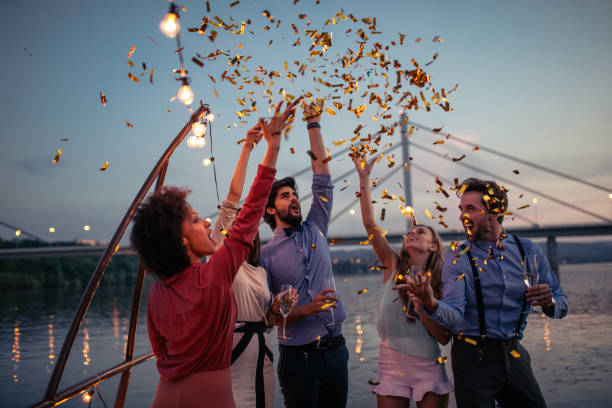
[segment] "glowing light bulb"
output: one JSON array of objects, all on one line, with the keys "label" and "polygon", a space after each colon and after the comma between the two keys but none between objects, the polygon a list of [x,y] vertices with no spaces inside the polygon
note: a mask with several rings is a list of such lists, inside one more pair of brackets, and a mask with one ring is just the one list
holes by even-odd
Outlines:
[{"label": "glowing light bulb", "polygon": [[532,201],[533,204],[537,204],[538,200],[537,198],[533,198]]},{"label": "glowing light bulb", "polygon": [[53,227],[49,227],[49,231],[50,233],[54,233],[55,232],[55,228]]},{"label": "glowing light bulb", "polygon": [[191,148],[201,148],[205,146],[206,142],[204,137],[201,137],[193,135],[187,139],[187,145]]},{"label": "glowing light bulb", "polygon": [[186,105],[190,105],[193,101],[194,97],[194,95],[189,85],[185,84],[181,86],[176,95],[179,100],[184,104]]},{"label": "glowing light bulb", "polygon": [[82,398],[83,401],[87,403],[89,403],[91,400],[94,393],[93,389],[83,393]]},{"label": "glowing light bulb", "polygon": [[202,123],[198,122],[194,122],[192,126],[192,131],[195,136],[200,137],[205,135],[206,133],[206,126]]},{"label": "glowing light bulb", "polygon": [[17,236],[20,236],[22,232],[20,229],[18,229],[15,231],[15,235]]},{"label": "glowing light bulb", "polygon": [[83,231],[90,231],[91,227],[88,225],[84,225],[83,229],[85,230]]},{"label": "glowing light bulb", "polygon": [[[215,117],[216,116],[212,113],[208,113],[206,116],[206,119],[210,122],[214,121]],[[612,199],[612,195],[611,193],[611,197]]]},{"label": "glowing light bulb", "polygon": [[204,160],[203,158],[202,164],[206,167],[208,167],[212,162],[213,161],[209,158],[205,158]]},{"label": "glowing light bulb", "polygon": [[174,38],[178,33],[180,29],[180,25],[178,20],[179,16],[174,12],[169,12],[164,18],[161,22],[159,27],[163,34],[170,38]]},{"label": "glowing light bulb", "polygon": [[351,215],[355,215],[356,211],[355,210],[351,208],[349,211],[350,216]]}]

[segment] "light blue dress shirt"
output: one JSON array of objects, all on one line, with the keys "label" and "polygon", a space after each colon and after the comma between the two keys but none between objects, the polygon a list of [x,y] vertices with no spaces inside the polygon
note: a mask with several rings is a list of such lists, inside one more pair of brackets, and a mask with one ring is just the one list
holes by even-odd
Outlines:
[{"label": "light blue dress shirt", "polygon": [[[299,296],[297,305],[304,305],[311,302],[322,290],[329,289],[329,279],[333,278],[332,265],[327,239],[327,231],[332,208],[333,196],[333,187],[330,174],[314,174],[312,183],[313,201],[308,215],[302,224],[302,231],[292,231],[288,237],[284,228],[277,228],[271,241],[261,248],[260,264],[267,270],[271,292],[274,296],[279,293],[283,284],[291,284],[297,291]],[[341,324],[328,325],[332,320],[331,312],[322,312],[317,315],[305,317],[286,325],[286,335],[290,340],[282,340],[282,330],[277,330],[279,344],[295,346],[307,344],[325,336],[334,337],[341,334]],[[339,300],[334,311],[335,323],[341,323],[346,317],[340,296],[336,293]]]},{"label": "light blue dress shirt", "polygon": [[[508,339],[514,336],[520,315],[526,287],[523,278],[520,252],[513,237],[508,233],[508,237],[502,240],[503,250],[495,247],[495,242],[479,241],[470,244],[467,240],[464,245],[469,246],[472,257],[477,258],[475,262],[478,268],[482,289],[487,338]],[[472,269],[467,254],[457,256],[452,252],[447,254],[442,274],[443,284],[443,299],[439,301],[437,311],[429,314],[442,325],[450,329],[452,333],[473,336],[480,336],[476,296]],[[553,313],[548,317],[563,318],[568,312],[567,298],[549,265],[548,261],[542,250],[530,240],[520,238],[526,254],[536,254],[538,262],[539,282],[548,284],[552,290],[555,303]],[[520,339],[527,322],[525,317],[520,330]],[[532,307],[527,303],[526,312]],[[459,247],[457,254],[462,251]]]}]

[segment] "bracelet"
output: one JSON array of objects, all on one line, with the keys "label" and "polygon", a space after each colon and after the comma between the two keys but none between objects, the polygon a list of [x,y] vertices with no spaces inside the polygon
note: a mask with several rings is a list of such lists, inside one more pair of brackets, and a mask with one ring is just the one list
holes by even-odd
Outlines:
[{"label": "bracelet", "polygon": [[307,124],[307,129],[316,128],[321,129],[321,127],[320,123],[316,122],[312,122],[312,123]]}]

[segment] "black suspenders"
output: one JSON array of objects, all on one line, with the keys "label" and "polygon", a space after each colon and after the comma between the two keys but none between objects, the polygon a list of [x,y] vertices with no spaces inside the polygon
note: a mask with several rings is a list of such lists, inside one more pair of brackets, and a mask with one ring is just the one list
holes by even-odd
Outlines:
[{"label": "black suspenders", "polygon": [[[468,257],[473,273],[474,282],[477,305],[477,309],[479,322],[479,330],[481,339],[484,339],[486,335],[486,326],[484,312],[483,297],[478,268],[475,263],[470,251],[467,249],[466,254]],[[527,302],[525,298],[523,299],[521,311],[516,329],[515,337],[518,339],[521,327],[524,321]],[[520,253],[523,264],[524,263],[526,254],[523,246],[518,237],[514,235],[510,234],[516,243]],[[525,267],[530,268],[529,263]],[[464,249],[465,245],[461,245]]]}]

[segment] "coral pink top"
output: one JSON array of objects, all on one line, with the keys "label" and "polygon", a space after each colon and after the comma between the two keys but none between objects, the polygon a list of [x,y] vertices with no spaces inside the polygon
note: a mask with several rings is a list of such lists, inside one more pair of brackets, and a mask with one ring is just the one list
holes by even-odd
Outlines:
[{"label": "coral pink top", "polygon": [[192,264],[180,273],[169,278],[164,281],[160,280],[152,285],[148,299],[147,318],[149,337],[154,353],[157,358],[157,368],[162,378],[168,380],[178,379],[194,372],[210,371],[230,368],[233,333],[237,310],[232,289],[232,283],[240,266],[247,257],[260,222],[276,170],[260,165],[257,174],[243,208],[226,237],[222,246],[218,249],[207,263]]}]

